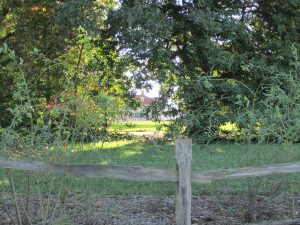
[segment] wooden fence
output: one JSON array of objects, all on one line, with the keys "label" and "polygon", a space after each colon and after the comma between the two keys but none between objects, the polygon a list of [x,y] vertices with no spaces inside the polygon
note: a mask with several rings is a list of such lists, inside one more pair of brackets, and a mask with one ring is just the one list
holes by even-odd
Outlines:
[{"label": "wooden fence", "polygon": [[[209,183],[214,180],[223,179],[235,179],[249,177],[264,176],[273,174],[292,173],[300,172],[300,162],[271,165],[261,167],[257,167],[219,170],[215,170],[196,172],[191,172],[192,148],[192,141],[187,139],[177,139],[175,143],[176,171],[164,169],[158,169],[141,167],[109,166],[83,165],[61,165],[53,163],[34,161],[12,160],[0,160],[0,168],[14,169],[37,172],[49,172],[89,178],[106,177],[123,179],[135,181],[165,181],[176,182],[177,189],[176,194],[176,225],[191,225],[191,200],[192,196],[191,191],[191,183]],[[300,224],[300,220],[289,220],[281,223],[277,221],[275,224]],[[274,221],[269,223],[261,223],[264,224],[274,224]]]}]

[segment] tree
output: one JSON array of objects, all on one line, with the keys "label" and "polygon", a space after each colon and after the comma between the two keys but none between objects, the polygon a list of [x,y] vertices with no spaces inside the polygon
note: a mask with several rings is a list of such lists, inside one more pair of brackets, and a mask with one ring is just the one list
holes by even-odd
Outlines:
[{"label": "tree", "polygon": [[[125,75],[123,69],[125,62],[118,54],[116,44],[106,32],[104,23],[106,11],[115,5],[114,1],[77,0],[59,1],[51,1],[47,0],[39,1],[32,0],[24,2],[25,1],[15,1],[0,2],[0,17],[4,19],[0,24],[0,40],[6,42],[6,46],[14,52],[15,57],[9,58],[0,54],[0,61],[1,67],[0,72],[4,79],[3,85],[7,86],[7,92],[3,93],[3,102],[0,102],[0,113],[7,116],[1,121],[0,126],[5,127],[11,122],[13,115],[5,113],[8,108],[14,108],[13,91],[18,83],[10,64],[11,58],[22,59],[23,63],[20,68],[24,74],[34,111],[33,118],[38,125],[54,123],[59,124],[62,111],[55,106],[68,105],[67,116],[63,124],[68,127],[72,126],[76,130],[85,121],[88,128],[95,127],[95,123],[87,122],[88,112],[80,111],[80,104],[84,102],[97,108],[96,112],[103,111],[98,115],[106,118],[100,125],[97,121],[97,125],[107,126],[108,121],[119,113],[124,101],[131,96],[129,89],[130,80]],[[101,99],[103,106],[98,104]],[[52,114],[47,111],[53,110]]]},{"label": "tree", "polygon": [[[299,1],[287,1],[283,4],[279,1],[256,1],[252,0],[220,1],[215,0],[203,1],[199,0],[189,1],[141,1],[125,0],[120,2],[120,7],[110,13],[109,19],[111,30],[119,44],[121,49],[132,62],[134,78],[138,85],[143,85],[149,80],[155,80],[162,85],[160,102],[151,112],[159,112],[163,111],[170,115],[177,116],[177,122],[183,124],[185,128],[185,133],[198,139],[218,136],[218,128],[223,122],[230,121],[237,122],[240,127],[244,124],[237,121],[237,117],[263,97],[269,86],[269,82],[275,82],[269,78],[273,76],[271,67],[276,67],[287,70],[289,61],[287,46],[294,42],[299,43],[299,30],[294,25],[299,21]],[[172,99],[173,104],[169,104],[168,99]],[[285,15],[290,14],[291,18]]]}]

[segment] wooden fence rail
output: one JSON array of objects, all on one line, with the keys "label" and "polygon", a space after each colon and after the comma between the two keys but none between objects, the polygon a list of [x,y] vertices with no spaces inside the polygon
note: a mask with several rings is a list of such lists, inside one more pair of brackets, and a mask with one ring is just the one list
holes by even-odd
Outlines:
[{"label": "wooden fence rail", "polygon": [[1,159],[0,162],[0,168],[4,168],[37,172],[46,172],[91,178],[104,177],[123,179],[134,181],[162,181],[177,182],[176,202],[176,225],[191,225],[191,183],[200,183],[198,184],[208,183],[214,180],[225,179],[236,179],[250,177],[264,176],[274,174],[283,174],[300,172],[300,162],[270,165],[259,167],[254,167],[231,169],[217,170],[213,170],[197,172],[191,172],[192,148],[192,144],[191,140],[184,139],[180,139],[175,141],[176,171],[135,166],[131,167],[123,166],[111,166],[89,165],[62,165],[53,163],[38,161],[11,160]]},{"label": "wooden fence rail", "polygon": [[[11,160],[0,160],[0,168],[4,168],[36,172],[49,172],[89,178],[106,177],[124,179],[134,181],[163,181],[176,182],[178,181],[176,171],[135,166],[130,167],[126,166],[111,166],[89,165],[63,165],[39,161]],[[237,179],[249,177],[265,176],[268,175],[276,174],[295,173],[300,172],[300,162],[296,162],[294,163],[289,163],[270,165],[259,167],[239,168],[233,169],[215,170],[196,172],[197,171],[191,173],[191,179],[192,183],[199,183],[197,184],[209,183],[214,180],[227,179]]]}]

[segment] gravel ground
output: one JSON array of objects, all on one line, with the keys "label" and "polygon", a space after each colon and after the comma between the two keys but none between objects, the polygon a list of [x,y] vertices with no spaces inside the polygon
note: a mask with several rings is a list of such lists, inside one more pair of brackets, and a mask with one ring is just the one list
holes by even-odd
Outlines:
[{"label": "gravel ground", "polygon": [[[54,195],[49,196],[45,194],[38,196],[17,196],[22,223],[24,225],[28,224],[37,225],[44,224],[67,225],[75,224],[82,225],[171,225],[175,224],[175,196],[169,196],[160,197],[154,196],[129,196],[93,197],[79,196],[72,194],[58,198]],[[192,225],[238,225],[268,220],[277,220],[288,219],[292,217],[292,204],[291,196],[285,194],[270,198],[263,196],[255,196],[255,198],[245,198],[241,196],[231,195],[210,196],[208,195],[194,196],[192,200]],[[0,225],[5,225],[18,224],[16,209],[12,196],[9,195],[0,197]],[[296,206],[296,216],[300,207]]]}]

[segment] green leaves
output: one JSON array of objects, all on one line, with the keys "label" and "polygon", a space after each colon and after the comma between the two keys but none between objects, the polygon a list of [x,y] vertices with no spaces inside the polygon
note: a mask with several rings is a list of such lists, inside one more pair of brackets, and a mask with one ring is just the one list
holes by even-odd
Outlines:
[{"label": "green leaves", "polygon": [[212,83],[207,80],[204,80],[203,83],[205,88],[209,90],[211,90],[213,86]]},{"label": "green leaves", "polygon": [[[298,43],[299,30],[295,30],[295,24],[300,23],[299,9],[293,0],[280,4],[276,1],[262,1],[258,2],[248,1],[208,1],[186,2],[179,4],[169,2],[121,1],[119,8],[110,13],[108,21],[112,27],[112,31],[118,41],[120,49],[135,67],[136,72],[134,78],[137,87],[143,87],[148,80],[158,81],[162,87],[161,105],[156,104],[154,111],[174,112],[174,103],[177,110],[179,121],[187,124],[186,132],[192,135],[200,135],[210,127],[210,132],[218,136],[217,132],[220,122],[224,122],[241,120],[241,126],[245,126],[250,117],[245,117],[244,122],[240,116],[247,113],[247,109],[254,113],[258,110],[264,110],[263,103],[266,99],[277,99],[279,95],[283,96],[281,92],[271,98],[274,91],[270,87],[278,85],[278,80],[285,85],[280,84],[280,89],[287,90],[282,86],[288,86],[287,81],[276,76],[281,72],[288,73],[294,65],[288,48],[293,42]],[[173,104],[170,108],[165,99],[172,99]],[[190,122],[187,115],[192,115]],[[291,13],[291,18],[286,14]]]},{"label": "green leaves", "polygon": [[[300,66],[298,54],[299,48],[299,4],[292,0],[282,2],[274,1],[185,1],[180,4],[175,1],[120,1],[117,8],[112,8],[116,3],[109,1],[73,0],[60,2],[43,0],[38,3],[30,0],[17,7],[8,2],[1,4],[9,9],[9,18],[0,23],[0,40],[4,38],[12,50],[5,44],[0,47],[0,74],[4,77],[0,102],[0,112],[5,112],[6,108],[11,108],[30,99],[33,109],[25,108],[31,112],[50,103],[53,97],[58,99],[68,93],[63,102],[73,102],[72,94],[80,96],[98,111],[100,106],[96,106],[100,100],[107,109],[107,118],[113,118],[126,101],[132,97],[130,91],[131,87],[148,88],[151,81],[161,84],[161,97],[148,112],[163,113],[177,117],[180,125],[185,128],[185,133],[192,136],[218,137],[218,127],[225,122],[237,122],[240,129],[245,129],[250,122],[254,128],[250,114],[255,114],[256,121],[261,120],[261,126],[283,126],[275,120],[298,124],[297,120],[288,120],[297,114],[298,95],[297,89]],[[82,121],[91,121],[88,117],[88,112],[82,110]],[[28,119],[41,118],[33,113],[24,116]],[[59,111],[50,115],[58,121],[61,115]],[[289,118],[285,117],[285,108],[289,109]],[[76,113],[75,105],[68,113]],[[69,119],[63,122],[73,123],[76,119]],[[127,70],[133,73],[131,77],[126,75]],[[272,115],[270,120],[262,114]],[[104,95],[99,99],[95,98],[100,94]]]}]

